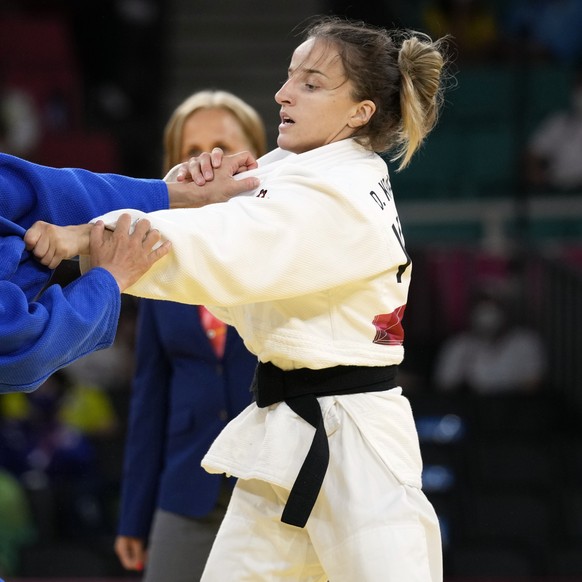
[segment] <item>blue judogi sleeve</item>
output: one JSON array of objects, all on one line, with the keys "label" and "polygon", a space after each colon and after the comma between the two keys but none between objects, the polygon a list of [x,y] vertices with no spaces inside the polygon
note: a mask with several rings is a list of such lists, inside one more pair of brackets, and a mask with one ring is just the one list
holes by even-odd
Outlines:
[{"label": "blue judogi sleeve", "polygon": [[62,225],[84,223],[109,210],[121,208],[139,208],[147,212],[168,208],[167,186],[160,180],[142,180],[110,174],[96,174],[80,169],[56,169],[42,166],[0,153],[0,392],[33,391],[53,372],[92,351],[110,346],[115,336],[120,308],[120,295],[116,280],[104,269],[93,269],[66,287],[52,285],[37,297],[50,278],[52,272],[38,263],[25,248],[23,235],[37,219]]},{"label": "blue judogi sleeve", "polygon": [[36,164],[5,154],[0,154],[0,216],[17,224],[27,230],[35,221],[41,220],[60,225],[83,224],[108,211],[123,208],[135,208],[148,212],[168,208],[169,203],[167,188],[162,180],[138,179],[112,174],[99,174],[80,169],[62,168],[53,168]]}]

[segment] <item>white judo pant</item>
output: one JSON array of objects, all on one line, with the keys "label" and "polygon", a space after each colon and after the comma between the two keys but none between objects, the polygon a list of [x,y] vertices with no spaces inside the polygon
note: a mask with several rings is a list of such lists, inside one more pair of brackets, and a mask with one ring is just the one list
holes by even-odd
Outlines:
[{"label": "white judo pant", "polygon": [[202,582],[228,582],[293,580],[303,582],[442,582],[442,555],[439,525],[434,509],[421,490],[401,483],[363,438],[358,428],[344,412],[339,429],[329,436],[330,462],[322,488],[305,528],[298,528],[281,522],[280,518],[288,495],[287,490],[267,482],[255,479],[238,481],[203,574]]}]

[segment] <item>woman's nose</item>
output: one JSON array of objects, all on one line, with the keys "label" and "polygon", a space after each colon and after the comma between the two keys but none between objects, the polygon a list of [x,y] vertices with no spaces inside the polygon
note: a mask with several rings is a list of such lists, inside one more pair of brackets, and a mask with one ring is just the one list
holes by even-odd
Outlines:
[{"label": "woman's nose", "polygon": [[275,93],[275,101],[279,104],[288,103],[290,102],[289,89],[288,84],[289,86],[289,81],[286,81],[279,90]]}]

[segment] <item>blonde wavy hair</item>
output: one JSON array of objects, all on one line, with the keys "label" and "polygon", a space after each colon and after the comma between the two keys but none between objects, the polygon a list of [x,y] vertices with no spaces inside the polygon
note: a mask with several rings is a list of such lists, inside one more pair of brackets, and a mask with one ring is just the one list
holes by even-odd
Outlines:
[{"label": "blonde wavy hair", "polygon": [[174,110],[165,127],[163,141],[164,150],[163,167],[164,175],[177,164],[181,162],[181,151],[184,125],[187,119],[195,112],[201,109],[222,109],[231,113],[239,123],[241,128],[251,147],[253,154],[259,157],[266,153],[266,132],[264,124],[260,116],[256,110],[242,99],[227,91],[206,89],[197,92],[189,96]]}]

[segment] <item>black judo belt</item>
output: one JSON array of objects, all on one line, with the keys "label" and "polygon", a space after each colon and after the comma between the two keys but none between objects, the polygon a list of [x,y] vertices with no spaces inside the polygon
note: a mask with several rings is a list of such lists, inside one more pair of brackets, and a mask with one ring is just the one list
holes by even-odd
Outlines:
[{"label": "black judo belt", "polygon": [[252,387],[258,406],[262,408],[283,401],[297,414],[312,425],[315,429],[313,441],[292,488],[281,518],[282,522],[299,527],[304,527],[318,496],[329,462],[329,449],[320,406],[317,400],[317,396],[326,396],[350,394],[388,390],[396,386],[397,365],[378,367],[354,366],[339,366],[316,370],[305,368],[285,371],[269,363],[259,363],[256,370]]}]

